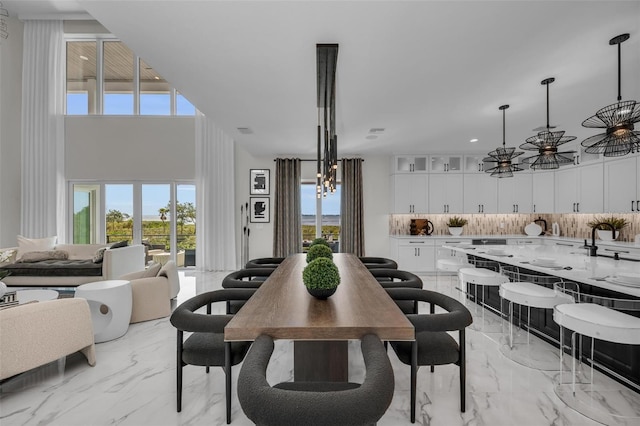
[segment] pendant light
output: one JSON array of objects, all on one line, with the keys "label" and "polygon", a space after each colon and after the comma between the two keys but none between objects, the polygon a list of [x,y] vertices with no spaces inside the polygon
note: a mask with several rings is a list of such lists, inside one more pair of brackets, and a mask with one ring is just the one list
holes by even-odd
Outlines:
[{"label": "pendant light", "polygon": [[546,109],[547,113],[546,118],[546,130],[540,132],[536,135],[528,138],[519,148],[526,150],[537,151],[539,155],[535,155],[521,159],[521,163],[528,164],[531,169],[536,170],[545,170],[556,169],[564,165],[573,164],[573,155],[576,151],[570,151],[558,152],[558,146],[577,139],[573,136],[564,136],[565,131],[551,131],[551,127],[549,121],[549,85],[555,81],[555,78],[548,78],[541,81],[541,84],[546,86],[547,98]]},{"label": "pendant light", "polygon": [[335,193],[337,182],[337,136],[335,130],[335,90],[338,44],[317,44],[316,48],[317,56],[317,101],[318,113],[317,136],[317,185],[316,190],[317,198],[326,197],[328,193]]},{"label": "pendant light", "polygon": [[622,156],[640,150],[640,132],[634,130],[634,123],[640,122],[640,105],[632,100],[623,102],[621,95],[621,44],[630,38],[628,33],[616,36],[609,41],[609,45],[618,45],[618,92],[617,103],[605,107],[596,112],[594,116],[588,118],[582,123],[582,127],[593,128],[605,128],[607,132],[584,139],[581,144],[587,153],[602,154],[606,157],[613,157]]},{"label": "pendant light", "polygon": [[524,170],[516,164],[513,164],[512,160],[516,157],[523,154],[523,152],[517,152],[515,147],[506,148],[505,135],[505,112],[509,105],[503,105],[498,108],[503,112],[503,146],[497,148],[488,154],[489,157],[483,159],[484,162],[493,163],[497,163],[494,167],[484,170],[488,173],[491,173],[491,176],[501,178],[512,177],[514,172],[520,171]]}]

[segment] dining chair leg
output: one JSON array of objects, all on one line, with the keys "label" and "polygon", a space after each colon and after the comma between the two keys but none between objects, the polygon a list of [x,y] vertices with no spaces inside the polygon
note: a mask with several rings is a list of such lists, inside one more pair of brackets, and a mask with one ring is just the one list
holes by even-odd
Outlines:
[{"label": "dining chair leg", "polygon": [[465,331],[463,328],[459,333],[460,360],[460,388],[461,408],[461,412],[465,413],[466,407],[466,354]]},{"label": "dining chair leg", "polygon": [[231,343],[226,341],[225,346],[225,364],[224,371],[225,369],[226,392],[226,418],[227,424],[231,424],[231,360]]},{"label": "dining chair leg", "polygon": [[411,385],[411,413],[410,417],[411,423],[415,423],[416,411],[416,394],[417,372],[417,356],[418,348],[417,341],[413,341],[412,344],[411,367],[411,379],[410,377]]},{"label": "dining chair leg", "polygon": [[181,357],[182,353],[182,345],[183,333],[180,329],[177,332],[177,358],[176,356],[177,362],[176,368],[177,374],[177,412],[181,412],[182,387],[182,370],[183,366]]}]

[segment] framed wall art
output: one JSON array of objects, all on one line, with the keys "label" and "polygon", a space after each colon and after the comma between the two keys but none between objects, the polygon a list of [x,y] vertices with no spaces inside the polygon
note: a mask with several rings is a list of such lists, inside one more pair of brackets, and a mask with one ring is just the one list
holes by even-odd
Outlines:
[{"label": "framed wall art", "polygon": [[270,223],[270,197],[250,197],[250,223]]},{"label": "framed wall art", "polygon": [[270,195],[270,169],[250,169],[250,195]]}]

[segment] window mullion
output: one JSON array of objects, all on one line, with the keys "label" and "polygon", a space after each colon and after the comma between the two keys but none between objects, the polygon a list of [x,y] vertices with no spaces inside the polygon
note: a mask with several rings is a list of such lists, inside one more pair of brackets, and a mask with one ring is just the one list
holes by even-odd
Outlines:
[{"label": "window mullion", "polygon": [[96,42],[96,62],[97,60],[96,69],[96,108],[95,115],[102,115],[104,110],[104,44],[105,40],[99,39]]},{"label": "window mullion", "polygon": [[133,115],[140,115],[140,57],[134,54],[134,59],[133,64],[134,68],[133,72],[134,76],[133,98],[134,106],[134,110]]}]

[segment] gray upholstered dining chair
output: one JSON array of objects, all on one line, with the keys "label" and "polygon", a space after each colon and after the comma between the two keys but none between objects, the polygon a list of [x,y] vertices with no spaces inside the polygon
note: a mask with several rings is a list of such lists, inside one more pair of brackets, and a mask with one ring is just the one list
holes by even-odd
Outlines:
[{"label": "gray upholstered dining chair", "polygon": [[[170,319],[171,324],[177,329],[177,411],[180,412],[182,407],[182,370],[185,365],[205,366],[207,374],[210,366],[219,366],[224,368],[226,383],[226,407],[227,425],[231,420],[231,367],[242,362],[252,342],[224,342],[224,328],[234,315],[226,314],[211,314],[212,303],[232,301],[247,301],[256,290],[250,289],[235,289],[231,290],[216,290],[197,295],[184,302],[175,309]],[[183,341],[184,332],[191,333],[187,339]],[[206,313],[195,312],[206,306]]]},{"label": "gray upholstered dining chair", "polygon": [[[245,268],[229,273],[222,281],[221,286],[225,289],[258,289],[264,281],[268,278],[275,269],[273,268]],[[227,302],[227,313],[231,314],[238,312],[245,302],[241,300],[231,300]]]},{"label": "gray upholstered dining chair", "polygon": [[362,384],[345,382],[284,382],[271,387],[266,379],[266,372],[274,347],[273,339],[266,335],[259,336],[255,341],[242,366],[238,379],[238,397],[243,410],[249,419],[258,425],[271,426],[302,425],[308,426],[319,425],[374,425],[384,414],[392,401],[394,389],[394,377],[391,365],[382,343],[376,335],[370,334],[362,338],[361,345],[366,371],[366,376]]},{"label": "gray upholstered dining chair", "polygon": [[[387,289],[387,293],[396,301],[413,301],[426,302],[430,304],[430,314],[406,315],[415,327],[416,340],[412,342],[390,342],[400,361],[411,366],[411,422],[415,423],[416,389],[417,371],[419,366],[429,365],[433,373],[435,365],[455,364],[460,367],[460,397],[461,411],[465,412],[465,385],[466,381],[465,338],[465,328],[473,322],[471,314],[463,304],[452,298],[440,293],[428,290],[406,289]],[[451,335],[447,331],[459,331],[458,343]],[[435,313],[435,306],[445,309],[445,313]]]},{"label": "gray upholstered dining chair", "polygon": [[380,257],[361,256],[359,258],[362,263],[369,269],[379,269],[383,268],[390,269],[397,269],[398,267],[397,263],[391,259]]},{"label": "gray upholstered dining chair", "polygon": [[275,269],[284,261],[285,257],[266,257],[264,258],[258,258],[249,260],[245,265],[245,268],[271,268]]},{"label": "gray upholstered dining chair", "polygon": [[[419,289],[423,288],[423,282],[420,277],[410,272],[396,269],[369,269],[370,273],[373,275],[383,288],[387,289],[392,288],[415,288]],[[396,301],[397,304],[404,314],[418,314],[418,301]]]}]

